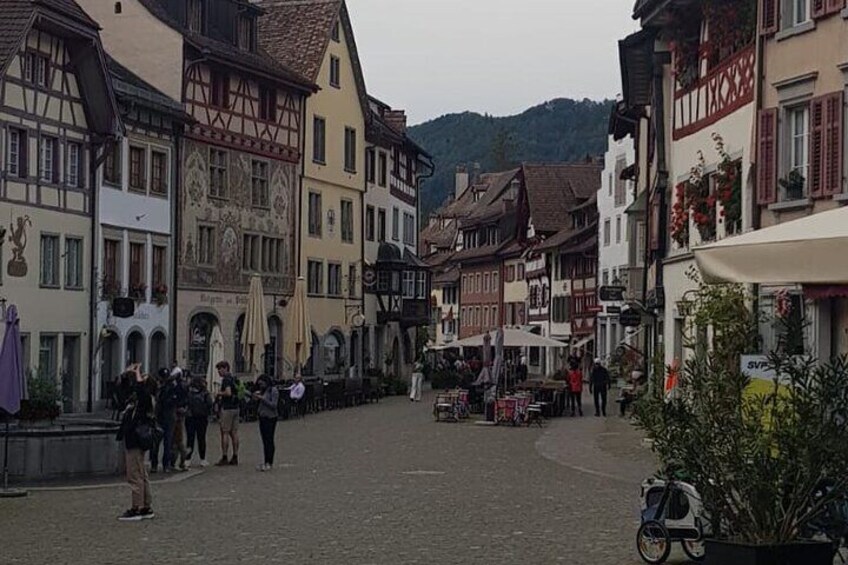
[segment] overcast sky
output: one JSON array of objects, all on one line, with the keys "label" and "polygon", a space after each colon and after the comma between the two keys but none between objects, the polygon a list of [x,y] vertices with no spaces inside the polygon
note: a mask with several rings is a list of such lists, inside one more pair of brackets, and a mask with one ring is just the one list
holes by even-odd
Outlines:
[{"label": "overcast sky", "polygon": [[469,110],[496,115],[511,115],[544,101],[559,97],[602,99],[615,97],[620,91],[617,41],[638,28],[630,16],[635,0],[347,0],[369,93],[394,107],[406,109],[412,125],[444,114]]}]

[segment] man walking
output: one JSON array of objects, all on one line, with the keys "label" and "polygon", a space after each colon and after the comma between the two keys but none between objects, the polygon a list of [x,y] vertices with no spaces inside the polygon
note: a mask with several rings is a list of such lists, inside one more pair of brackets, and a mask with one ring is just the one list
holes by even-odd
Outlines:
[{"label": "man walking", "polygon": [[[238,435],[239,415],[239,401],[237,391],[237,385],[235,379],[230,372],[230,364],[226,361],[221,361],[215,366],[222,380],[220,390],[217,395],[220,408],[220,416],[219,420],[220,426],[222,457],[216,465],[220,466],[229,465],[238,465],[239,439]],[[227,457],[230,439],[232,443],[232,459]]]},{"label": "man walking", "polygon": [[594,365],[590,377],[590,393],[593,393],[594,398],[595,412],[595,417],[606,416],[607,397],[610,386],[610,376],[608,371],[602,364],[600,358],[595,358]]},{"label": "man walking", "polygon": [[410,401],[419,402],[422,400],[422,389],[424,377],[424,366],[422,358],[420,356],[415,360],[412,376],[410,391]]}]

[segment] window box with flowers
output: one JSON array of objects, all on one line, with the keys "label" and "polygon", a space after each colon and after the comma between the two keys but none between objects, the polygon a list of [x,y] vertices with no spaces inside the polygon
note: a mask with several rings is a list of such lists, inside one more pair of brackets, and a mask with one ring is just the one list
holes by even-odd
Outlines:
[{"label": "window box with flowers", "polygon": [[716,145],[716,150],[721,158],[715,174],[715,194],[722,207],[720,213],[720,220],[725,224],[725,231],[729,235],[741,232],[742,214],[742,203],[741,199],[742,187],[742,166],[740,160],[732,160],[725,149],[723,138],[717,133],[713,133],[712,137]]},{"label": "window box with flowers", "polygon": [[101,296],[102,300],[111,302],[114,299],[122,296],[121,282],[105,277],[101,280]]},{"label": "window box with flowers", "polygon": [[135,283],[130,286],[130,298],[131,298],[138,302],[145,300],[146,296],[147,285],[144,283]]},{"label": "window box with flowers", "polygon": [[693,222],[703,242],[712,241],[716,236],[716,197],[711,188],[710,178],[705,173],[705,162],[703,152],[698,151],[698,164],[690,170],[690,177],[687,183],[687,200],[690,207]]},{"label": "window box with flowers", "polygon": [[160,284],[153,288],[152,298],[154,302],[157,306],[164,306],[167,302],[168,289],[167,285]]},{"label": "window box with flowers", "polygon": [[672,207],[670,232],[672,240],[682,249],[688,248],[689,242],[689,208],[686,195],[687,183],[681,182],[675,186],[674,203]]}]

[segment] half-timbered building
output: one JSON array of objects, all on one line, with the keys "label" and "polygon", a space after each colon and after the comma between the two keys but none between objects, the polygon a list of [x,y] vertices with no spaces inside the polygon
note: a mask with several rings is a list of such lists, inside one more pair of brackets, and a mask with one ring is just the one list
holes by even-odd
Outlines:
[{"label": "half-timbered building", "polygon": [[258,43],[258,19],[263,11],[253,3],[242,0],[125,0],[121,2],[83,1],[84,7],[102,24],[104,42],[115,59],[162,92],[181,101],[194,123],[188,128],[180,147],[179,204],[177,210],[177,297],[176,360],[196,373],[207,373],[212,331],[218,325],[224,338],[224,356],[232,360],[236,374],[246,370],[240,341],[250,276],[262,275],[271,340],[265,355],[265,373],[282,374],[282,300],[293,292],[296,275],[298,170],[303,144],[304,98],[313,92],[313,84],[269,57]]},{"label": "half-timbered building", "polygon": [[66,412],[90,407],[92,390],[89,385],[90,337],[93,333],[90,293],[95,285],[91,274],[95,199],[95,171],[105,143],[121,131],[120,119],[110,85],[96,23],[71,0],[8,0],[3,3],[0,48],[0,138],[2,142],[2,173],[0,180],[0,230],[5,240],[0,247],[0,294],[3,304],[16,305],[21,321],[24,368],[30,373],[60,382]]}]

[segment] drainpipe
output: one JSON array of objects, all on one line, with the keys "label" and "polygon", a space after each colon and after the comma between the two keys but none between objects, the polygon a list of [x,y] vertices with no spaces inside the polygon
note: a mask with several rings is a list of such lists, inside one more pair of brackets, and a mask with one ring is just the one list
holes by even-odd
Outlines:
[{"label": "drainpipe", "polygon": [[171,235],[170,240],[171,258],[169,262],[171,269],[169,280],[171,295],[169,306],[170,313],[169,318],[170,357],[173,362],[177,362],[177,315],[179,303],[177,299],[177,283],[178,277],[177,272],[180,265],[181,236],[182,232],[181,225],[181,218],[182,186],[181,179],[182,165],[181,161],[182,151],[182,140],[183,126],[175,124],[173,129],[174,133],[173,143],[174,149],[171,199]]}]

